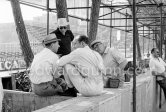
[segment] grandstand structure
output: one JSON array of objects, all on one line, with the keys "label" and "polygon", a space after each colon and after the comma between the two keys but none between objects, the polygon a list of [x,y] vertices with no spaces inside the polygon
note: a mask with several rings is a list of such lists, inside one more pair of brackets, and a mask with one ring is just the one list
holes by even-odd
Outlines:
[{"label": "grandstand structure", "polygon": [[[22,50],[21,52],[20,44],[18,43],[1,43],[0,46],[1,50],[0,48],[0,61],[8,60],[12,60],[14,59],[18,60],[19,59],[23,59]],[[35,54],[40,51],[43,47],[42,47],[41,43],[35,42],[31,42],[30,44],[34,54]]]}]

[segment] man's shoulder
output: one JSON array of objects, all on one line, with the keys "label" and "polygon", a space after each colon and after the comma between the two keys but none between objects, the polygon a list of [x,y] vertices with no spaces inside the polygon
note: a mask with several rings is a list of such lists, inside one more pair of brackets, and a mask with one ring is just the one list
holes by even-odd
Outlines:
[{"label": "man's shoulder", "polygon": [[78,48],[73,51],[72,52],[72,53],[83,54],[81,53],[85,54],[89,52],[89,50],[85,48]]},{"label": "man's shoulder", "polygon": [[66,33],[66,35],[71,35],[69,36],[73,35],[72,31],[71,30],[67,30]]}]

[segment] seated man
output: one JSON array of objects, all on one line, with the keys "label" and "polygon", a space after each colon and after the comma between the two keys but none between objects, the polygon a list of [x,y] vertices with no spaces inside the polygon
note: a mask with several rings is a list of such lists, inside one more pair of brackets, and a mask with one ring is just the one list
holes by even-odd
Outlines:
[{"label": "seated man", "polygon": [[[96,51],[100,54],[101,54],[102,57],[104,62],[104,65],[106,69],[106,75],[111,76],[113,78],[118,78],[120,81],[120,85],[121,87],[124,81],[124,75],[123,71],[126,66],[128,62],[126,58],[125,60],[125,56],[124,58],[121,53],[116,50],[116,49],[108,47],[106,45],[105,46],[101,40],[96,40],[91,43],[91,48]],[[106,83],[105,86],[106,88]]]},{"label": "seated man", "polygon": [[152,75],[157,76],[157,82],[163,90],[164,92],[165,98],[166,100],[166,64],[163,60],[163,59],[159,57],[159,50],[157,48],[153,48],[151,51],[152,56],[150,57],[150,61],[149,63],[150,69],[152,73]]},{"label": "seated man", "polygon": [[45,96],[55,95],[59,93],[57,92],[62,92],[66,90],[67,89],[67,85],[63,79],[58,77],[60,76],[58,74],[56,71],[57,71],[57,67],[56,62],[59,58],[57,54],[56,53],[59,47],[59,42],[58,44],[59,38],[58,40],[54,34],[49,34],[43,41],[43,45],[44,43],[45,47],[42,51],[35,55],[33,61],[31,65],[29,77],[31,81],[32,85],[32,91],[38,95]]},{"label": "seated man", "polygon": [[103,78],[102,80],[103,69],[104,69],[102,57],[96,52],[92,50],[88,47],[89,40],[88,37],[84,36],[79,36],[77,39],[76,37],[73,43],[75,50],[71,52],[71,53],[67,55],[62,57],[58,62],[58,66],[61,67],[63,67],[64,66],[66,74],[64,74],[65,79],[67,84],[69,88],[75,87],[78,91],[80,93],[84,96],[90,96],[99,95],[102,93],[103,87]]}]

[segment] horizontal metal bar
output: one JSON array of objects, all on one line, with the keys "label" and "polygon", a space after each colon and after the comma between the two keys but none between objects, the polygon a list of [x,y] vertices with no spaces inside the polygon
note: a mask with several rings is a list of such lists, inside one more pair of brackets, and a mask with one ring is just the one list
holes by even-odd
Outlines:
[{"label": "horizontal metal bar", "polygon": [[139,34],[157,34],[155,33],[144,33],[146,32],[142,33],[139,32]]},{"label": "horizontal metal bar", "polygon": [[[114,27],[134,27],[132,26],[111,26]],[[160,24],[158,25],[153,25],[150,24],[150,25],[145,25],[148,26],[150,27],[151,26],[160,26]],[[146,26],[144,25],[138,25],[138,27],[141,27]],[[166,26],[166,25],[162,25],[162,26]]]},{"label": "horizontal metal bar", "polygon": [[[115,20],[128,19],[134,19],[130,17],[131,18],[111,18],[113,19],[109,18],[105,18],[99,19],[97,20]],[[139,19],[145,19],[143,20],[150,19],[158,19],[156,18],[160,19],[160,17],[139,17],[135,18],[138,20]],[[166,18],[166,16],[165,16],[161,18]]]},{"label": "horizontal metal bar", "polygon": [[[117,8],[124,7],[129,8],[127,7],[132,7],[132,5],[112,5],[112,6],[109,4],[104,4],[104,6],[100,6],[100,8]],[[136,7],[158,7],[158,5],[154,4],[137,4]],[[90,7],[68,7],[70,8],[66,8],[70,10],[71,9],[83,9],[92,8]],[[49,10],[56,10],[56,8],[52,8]],[[165,7],[166,5],[162,5],[162,7]]]},{"label": "horizontal metal bar", "polygon": [[125,9],[127,7],[122,8],[117,10],[115,10],[109,13],[99,16],[99,18],[107,15],[112,14],[121,10]]}]

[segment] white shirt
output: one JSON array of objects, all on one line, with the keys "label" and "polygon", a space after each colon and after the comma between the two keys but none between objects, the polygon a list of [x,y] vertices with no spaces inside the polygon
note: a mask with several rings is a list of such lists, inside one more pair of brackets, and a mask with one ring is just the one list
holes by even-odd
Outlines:
[{"label": "white shirt", "polygon": [[37,84],[39,84],[45,82],[52,81],[53,79],[53,74],[56,78],[56,76],[58,77],[58,75],[55,75],[56,74],[57,66],[56,62],[59,58],[58,55],[53,52],[49,49],[48,48],[44,48],[41,52],[35,55],[31,66],[29,77],[32,83]]},{"label": "white shirt", "polygon": [[[66,64],[72,64],[76,66],[82,76],[87,78],[82,79],[85,80],[83,86],[87,85],[86,86],[88,89],[87,93],[95,94],[101,92],[103,89],[103,81],[101,72],[98,72],[104,70],[103,60],[101,56],[95,51],[92,50],[87,46],[83,48],[79,48],[75,50],[68,55],[64,56],[58,60],[58,66],[64,66]],[[82,86],[81,84],[80,87]]]},{"label": "white shirt", "polygon": [[165,70],[166,64],[160,57],[158,58],[154,58],[152,55],[150,58],[150,62],[149,63],[150,69],[151,71],[155,71],[159,73],[163,73]]},{"label": "white shirt", "polygon": [[112,73],[114,69],[115,68],[119,67],[121,68],[119,69],[124,68],[128,61],[127,60],[119,51],[116,50],[118,49],[107,47],[105,50],[104,54],[102,55],[104,63],[104,65],[106,69],[106,73],[108,74],[112,74]]}]

